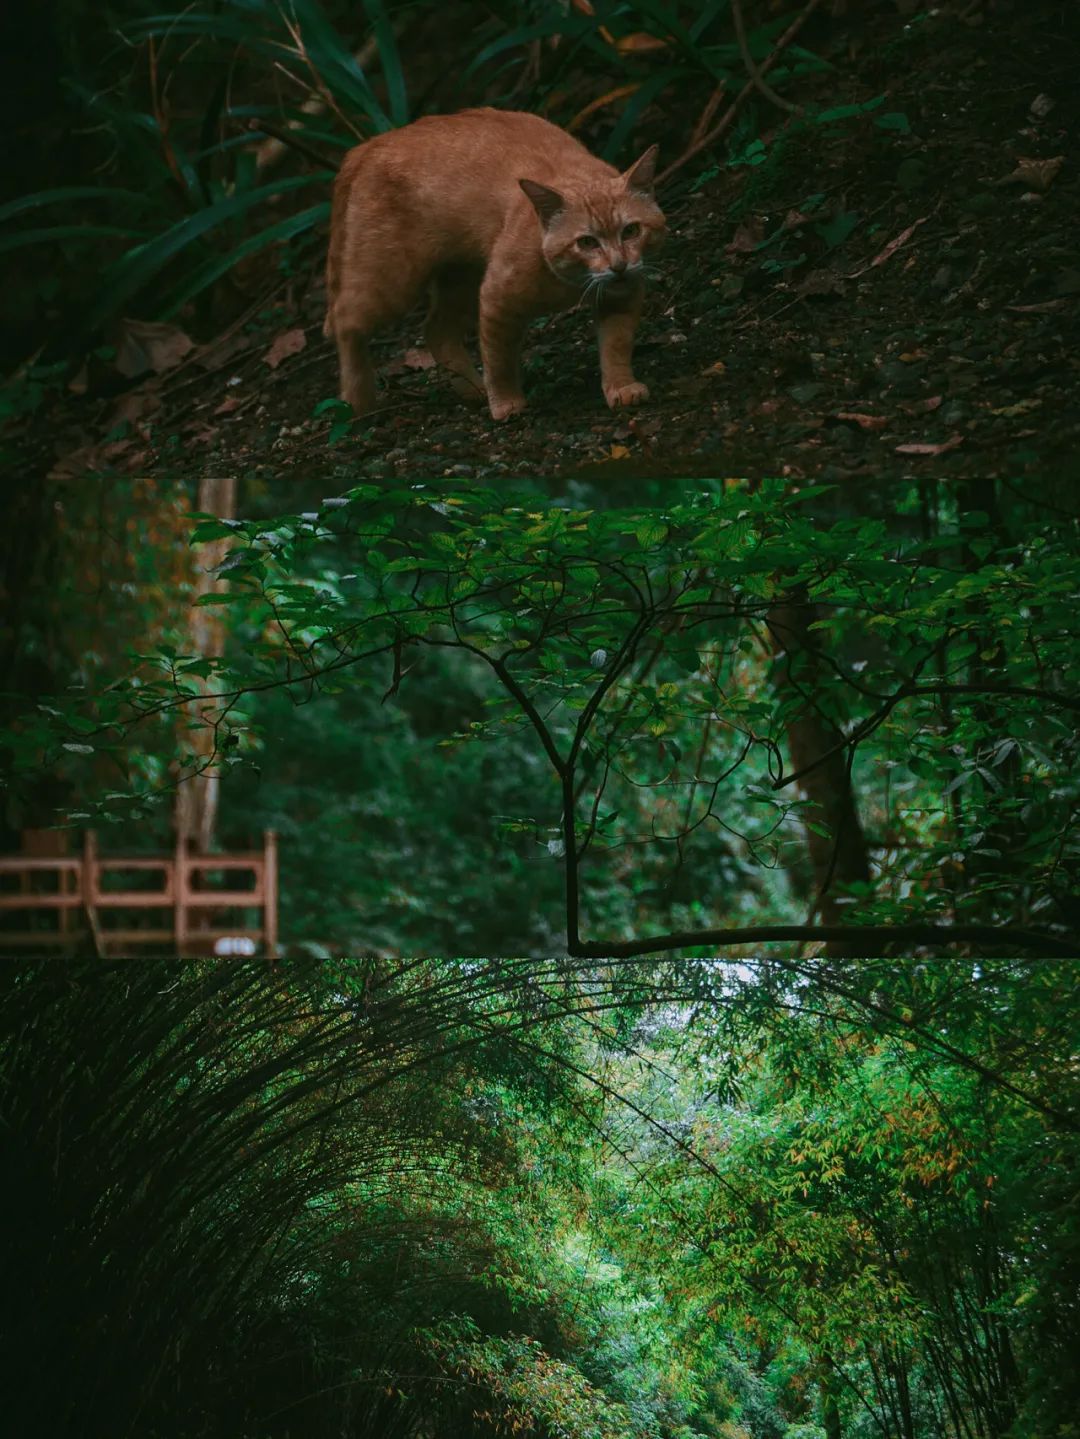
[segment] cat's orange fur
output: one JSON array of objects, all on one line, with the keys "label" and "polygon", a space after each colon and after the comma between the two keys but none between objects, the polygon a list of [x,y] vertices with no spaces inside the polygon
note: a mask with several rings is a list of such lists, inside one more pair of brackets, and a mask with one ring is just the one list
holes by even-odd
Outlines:
[{"label": "cat's orange fur", "polygon": [[[342,397],[360,414],[376,404],[375,376],[369,352],[370,336],[408,311],[427,286],[432,296],[424,338],[436,360],[452,372],[454,387],[468,398],[487,400],[495,420],[523,410],[520,353],[526,328],[533,318],[584,303],[596,314],[603,394],[611,408],[638,404],[649,396],[630,368],[633,339],[641,309],[646,255],[662,242],[667,227],[652,192],[656,146],[622,175],[556,126],[528,113],[479,109],[421,120],[368,141],[348,152],[335,183],[327,273],[328,303],[325,332],[338,343]],[[484,375],[479,374],[465,346],[466,334],[478,327]]]}]

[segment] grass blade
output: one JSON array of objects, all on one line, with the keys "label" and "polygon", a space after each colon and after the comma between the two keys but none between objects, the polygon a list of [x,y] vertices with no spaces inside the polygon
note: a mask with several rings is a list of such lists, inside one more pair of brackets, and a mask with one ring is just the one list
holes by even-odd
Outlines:
[{"label": "grass blade", "polygon": [[365,8],[371,21],[378,47],[380,59],[389,97],[390,117],[394,125],[403,126],[409,122],[409,110],[404,75],[394,27],[381,0],[365,0]]},{"label": "grass blade", "polygon": [[83,329],[87,332],[94,330],[186,248],[214,229],[249,212],[264,200],[283,192],[316,183],[327,184],[333,177],[332,172],[324,171],[308,175],[288,178],[218,202],[179,222],[157,237],[129,252],[107,273],[101,294],[84,319]]},{"label": "grass blade", "polygon": [[0,237],[0,253],[8,252],[31,245],[56,242],[65,239],[92,237],[121,237],[129,239],[142,237],[142,232],[119,226],[77,224],[37,228]]},{"label": "grass blade", "polygon": [[324,201],[258,232],[223,256],[217,256],[198,268],[169,298],[167,308],[157,317],[163,320],[172,319],[183,306],[248,256],[273,243],[290,239],[329,218],[330,201]]}]

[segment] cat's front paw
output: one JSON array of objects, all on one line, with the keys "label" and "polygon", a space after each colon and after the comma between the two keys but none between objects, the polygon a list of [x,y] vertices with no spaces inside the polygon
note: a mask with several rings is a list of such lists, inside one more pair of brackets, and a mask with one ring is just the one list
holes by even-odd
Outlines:
[{"label": "cat's front paw", "polygon": [[626,385],[605,387],[604,392],[608,404],[611,410],[639,405],[649,399],[649,391],[645,384],[638,382],[632,382]]},{"label": "cat's front paw", "polygon": [[494,396],[489,398],[489,407],[492,418],[496,421],[500,421],[525,410],[527,406],[527,402],[523,396],[496,399]]}]

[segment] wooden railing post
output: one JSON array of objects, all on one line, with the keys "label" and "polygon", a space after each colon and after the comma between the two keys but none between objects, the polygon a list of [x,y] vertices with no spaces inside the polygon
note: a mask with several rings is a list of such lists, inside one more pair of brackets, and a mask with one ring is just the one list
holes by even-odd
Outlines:
[{"label": "wooden railing post", "polygon": [[96,834],[88,829],[84,834],[82,873],[81,877],[83,904],[95,952],[98,957],[105,957],[105,940],[98,920],[97,907],[98,885],[99,879]]},{"label": "wooden railing post", "polygon": [[273,959],[277,957],[278,940],[278,870],[277,833],[271,829],[264,832],[263,918],[264,940],[267,957]]},{"label": "wooden railing post", "polygon": [[179,957],[184,957],[188,938],[188,882],[189,878],[186,863],[186,842],[184,836],[178,832],[176,842],[174,861],[174,929],[176,950]]}]

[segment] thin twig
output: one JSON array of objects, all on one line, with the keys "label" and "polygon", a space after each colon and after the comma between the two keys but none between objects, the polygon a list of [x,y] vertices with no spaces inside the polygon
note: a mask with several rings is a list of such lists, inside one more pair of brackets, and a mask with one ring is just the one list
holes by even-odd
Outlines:
[{"label": "thin twig", "polygon": [[[260,173],[276,163],[282,156],[286,147],[300,148],[285,134],[269,125],[263,124],[253,128],[261,129],[269,138],[260,145],[256,152],[256,168]],[[352,57],[361,70],[366,70],[379,55],[378,40],[372,35]],[[313,117],[323,113],[327,108],[326,100],[318,89],[312,89],[307,98],[299,107],[303,115]],[[301,121],[291,121],[288,126],[290,130],[298,126]]]},{"label": "thin twig", "polygon": [[292,149],[322,168],[339,169],[339,162],[324,155],[289,129],[284,129],[264,120],[252,118],[247,121],[246,129],[251,132],[268,136],[284,147]]},{"label": "thin twig", "polygon": [[[720,138],[733,122],[743,102],[756,88],[754,80],[749,80],[719,122],[701,138],[691,143],[683,153],[657,177],[657,182],[662,183],[695,156]],[[759,78],[769,70],[819,5],[822,0],[808,0],[807,5],[778,40],[772,51],[756,72]]]},{"label": "thin twig", "polygon": [[742,0],[731,0],[731,9],[739,51],[750,80],[761,95],[773,104],[789,113],[800,114],[804,112],[804,107],[791,102],[778,94],[764,79],[763,70],[758,69],[750,52],[742,10]]}]

